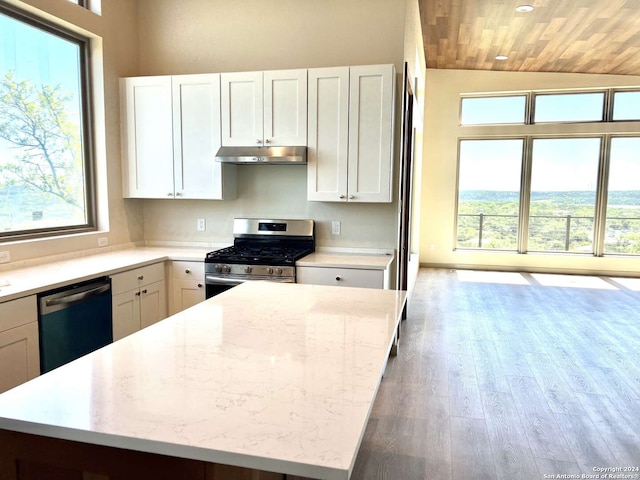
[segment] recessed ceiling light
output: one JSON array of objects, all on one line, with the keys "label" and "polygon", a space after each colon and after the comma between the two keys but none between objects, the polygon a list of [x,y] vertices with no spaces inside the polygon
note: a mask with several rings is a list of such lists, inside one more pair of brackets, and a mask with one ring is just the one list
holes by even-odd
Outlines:
[{"label": "recessed ceiling light", "polygon": [[503,61],[508,59],[508,56],[504,55],[497,55],[495,58],[496,60]]},{"label": "recessed ceiling light", "polygon": [[530,12],[534,10],[534,7],[530,5],[521,5],[517,7],[514,9],[518,12],[525,13]]}]

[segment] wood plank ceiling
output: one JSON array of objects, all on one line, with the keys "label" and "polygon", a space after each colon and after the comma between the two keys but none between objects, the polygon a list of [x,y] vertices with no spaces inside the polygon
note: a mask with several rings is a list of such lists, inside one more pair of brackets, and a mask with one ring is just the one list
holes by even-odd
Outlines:
[{"label": "wood plank ceiling", "polygon": [[[640,75],[640,0],[419,0],[427,68],[468,69],[538,72],[575,72],[579,73]],[[514,8],[524,4],[536,7],[531,13],[519,13]],[[502,61],[496,60],[496,55],[506,55],[509,59]]]}]

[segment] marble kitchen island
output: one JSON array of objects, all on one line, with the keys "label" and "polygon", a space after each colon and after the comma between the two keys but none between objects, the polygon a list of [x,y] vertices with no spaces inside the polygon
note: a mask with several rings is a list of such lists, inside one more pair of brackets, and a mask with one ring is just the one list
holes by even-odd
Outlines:
[{"label": "marble kitchen island", "polygon": [[332,480],[349,479],[369,415],[399,323],[406,292],[250,281],[0,395],[0,479],[41,479],[55,470],[58,478],[102,479],[139,478],[230,479],[279,479],[301,477]]}]

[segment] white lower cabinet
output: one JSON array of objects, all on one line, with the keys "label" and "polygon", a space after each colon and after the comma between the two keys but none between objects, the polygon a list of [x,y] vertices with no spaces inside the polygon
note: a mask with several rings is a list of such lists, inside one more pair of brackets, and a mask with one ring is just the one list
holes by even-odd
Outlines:
[{"label": "white lower cabinet", "polygon": [[161,320],[167,317],[167,308],[164,263],[155,264],[116,274],[111,276],[112,282],[113,337],[115,341]]},{"label": "white lower cabinet", "polygon": [[170,313],[173,314],[177,313],[205,300],[206,294],[206,290],[204,284],[204,262],[188,261],[173,261],[171,268],[171,280],[172,284],[171,288],[172,294],[170,304]]},{"label": "white lower cabinet", "polygon": [[388,270],[350,268],[334,267],[305,267],[301,266],[296,268],[297,283],[305,284],[330,285],[350,287],[373,288],[383,289],[389,287]]},{"label": "white lower cabinet", "polygon": [[0,304],[0,393],[36,377],[40,374],[39,345],[37,314],[37,302],[36,295],[22,298]]}]

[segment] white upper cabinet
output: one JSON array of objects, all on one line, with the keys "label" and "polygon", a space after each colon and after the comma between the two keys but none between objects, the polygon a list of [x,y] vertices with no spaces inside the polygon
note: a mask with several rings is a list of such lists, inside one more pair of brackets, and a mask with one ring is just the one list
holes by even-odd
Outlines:
[{"label": "white upper cabinet", "polygon": [[373,65],[309,70],[308,200],[390,203],[392,199],[393,146],[394,124],[395,72],[394,65]]},{"label": "white upper cabinet", "polygon": [[121,82],[125,162],[124,171],[124,197],[141,198],[216,199],[234,198],[236,193],[235,167],[221,164],[215,161],[215,155],[220,145],[220,74],[200,74],[194,75],[124,78]]},{"label": "white upper cabinet", "polygon": [[167,198],[169,191],[173,196],[173,147],[171,81],[171,76],[161,76],[157,77],[146,77],[126,78],[121,80],[121,102],[123,154],[124,196],[142,198]]},{"label": "white upper cabinet", "polygon": [[295,70],[231,73],[221,73],[222,146],[264,146],[305,145],[307,138],[307,69]]},{"label": "white upper cabinet", "polygon": [[246,146],[251,145],[260,146],[263,142],[263,97],[262,72],[245,72],[241,73],[221,73],[222,146]]},{"label": "white upper cabinet", "polygon": [[394,65],[350,67],[349,147],[348,176],[348,199],[363,202],[391,202],[393,154],[395,74]]},{"label": "white upper cabinet", "polygon": [[172,79],[173,97],[174,167],[175,196],[187,199],[212,199],[235,198],[236,194],[235,167],[215,162],[215,155],[220,147],[220,74],[176,75]]},{"label": "white upper cabinet", "polygon": [[308,171],[308,200],[335,201],[346,200],[347,196],[348,127],[349,115],[349,67],[311,69],[308,71],[309,93],[308,112],[309,116],[308,131]]}]

